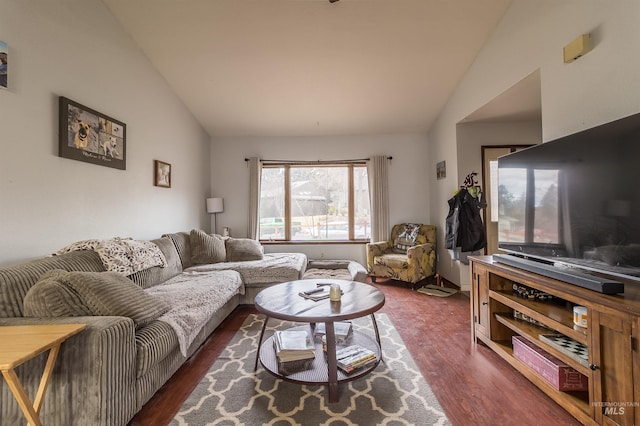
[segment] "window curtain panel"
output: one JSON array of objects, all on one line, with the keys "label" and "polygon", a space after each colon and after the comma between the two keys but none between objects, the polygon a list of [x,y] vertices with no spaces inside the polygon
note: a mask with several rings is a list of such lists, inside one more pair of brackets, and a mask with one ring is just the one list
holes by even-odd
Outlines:
[{"label": "window curtain panel", "polygon": [[259,239],[259,207],[261,183],[261,178],[262,164],[259,158],[255,157],[251,157],[248,162],[250,178],[249,195],[249,206],[248,229],[248,237],[257,240]]},{"label": "window curtain panel", "polygon": [[389,201],[388,178],[388,157],[386,156],[372,156],[367,164],[367,169],[369,184],[369,189],[371,208],[371,241],[375,242],[387,240],[390,234],[389,217]]}]

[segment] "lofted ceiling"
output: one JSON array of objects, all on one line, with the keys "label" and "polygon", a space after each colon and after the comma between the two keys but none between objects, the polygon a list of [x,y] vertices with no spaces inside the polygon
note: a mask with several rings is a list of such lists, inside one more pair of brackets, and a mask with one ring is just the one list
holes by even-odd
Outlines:
[{"label": "lofted ceiling", "polygon": [[541,105],[542,101],[540,88],[541,88],[540,70],[537,70],[514,85],[477,110],[466,117],[462,122],[487,122],[542,121],[542,114]]},{"label": "lofted ceiling", "polygon": [[209,134],[213,136],[296,136],[426,132],[437,116],[510,4],[509,0],[342,0],[332,3],[327,0],[103,0],[115,17]]}]

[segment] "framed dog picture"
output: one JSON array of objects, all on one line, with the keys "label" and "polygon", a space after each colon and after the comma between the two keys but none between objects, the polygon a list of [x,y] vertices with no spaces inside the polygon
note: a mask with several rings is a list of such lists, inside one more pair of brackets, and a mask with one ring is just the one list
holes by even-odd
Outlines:
[{"label": "framed dog picture", "polygon": [[59,156],[67,158],[119,169],[126,170],[126,125],[115,119],[61,96],[59,100]]},{"label": "framed dog picture", "polygon": [[154,160],[154,186],[162,187],[171,188],[171,164],[158,160]]},{"label": "framed dog picture", "polygon": [[8,88],[8,47],[6,43],[0,40],[0,88]]}]

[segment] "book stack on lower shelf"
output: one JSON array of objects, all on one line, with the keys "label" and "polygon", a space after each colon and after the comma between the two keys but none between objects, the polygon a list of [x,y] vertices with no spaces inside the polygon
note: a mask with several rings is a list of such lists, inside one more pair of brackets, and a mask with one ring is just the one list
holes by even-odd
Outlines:
[{"label": "book stack on lower shelf", "polygon": [[[339,321],[334,323],[334,332],[336,339],[336,345],[343,345],[347,344],[350,339],[352,335],[352,323],[348,321]],[[326,328],[325,323],[316,323],[314,330],[314,337],[317,342],[321,342],[323,337],[326,333]]]},{"label": "book stack on lower shelf", "polygon": [[287,375],[306,370],[311,369],[315,358],[315,346],[308,332],[304,330],[284,330],[275,332],[273,341],[278,363],[278,369],[280,374]]},{"label": "book stack on lower shelf", "polygon": [[376,354],[372,351],[359,345],[352,345],[345,348],[339,349],[336,352],[337,365],[341,370],[347,374],[350,374],[361,369],[368,367],[377,362]]}]

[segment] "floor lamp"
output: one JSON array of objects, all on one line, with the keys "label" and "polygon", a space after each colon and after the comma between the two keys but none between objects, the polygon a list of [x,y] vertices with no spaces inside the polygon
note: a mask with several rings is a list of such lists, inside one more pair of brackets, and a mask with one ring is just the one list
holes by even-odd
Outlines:
[{"label": "floor lamp", "polygon": [[217,216],[216,218],[217,213],[224,211],[223,198],[207,198],[206,203],[207,213],[214,215],[214,220],[213,233],[217,233]]}]

